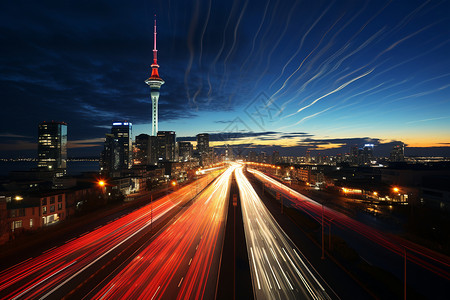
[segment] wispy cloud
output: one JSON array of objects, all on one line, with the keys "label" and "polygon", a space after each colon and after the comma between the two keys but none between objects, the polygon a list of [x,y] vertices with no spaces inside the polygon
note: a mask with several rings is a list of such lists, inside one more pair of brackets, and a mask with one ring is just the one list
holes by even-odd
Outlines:
[{"label": "wispy cloud", "polygon": [[83,148],[96,147],[103,146],[104,138],[96,138],[92,139],[88,139],[80,140],[68,141],[67,146],[67,148]]},{"label": "wispy cloud", "polygon": [[435,121],[436,120],[446,119],[450,118],[450,117],[439,117],[435,118],[431,118],[418,120],[406,122],[406,124],[411,124],[423,122]]},{"label": "wispy cloud", "polygon": [[30,136],[28,136],[15,134],[7,133],[0,133],[0,137],[11,138],[34,138]]}]

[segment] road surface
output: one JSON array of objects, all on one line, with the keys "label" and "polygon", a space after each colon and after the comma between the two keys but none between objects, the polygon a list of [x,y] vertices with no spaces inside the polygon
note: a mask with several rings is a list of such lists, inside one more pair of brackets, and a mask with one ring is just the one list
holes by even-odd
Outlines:
[{"label": "road surface", "polygon": [[301,253],[281,228],[269,212],[239,167],[236,171],[236,178],[239,188],[247,247],[249,255],[254,294],[256,299],[331,299],[315,273]]}]

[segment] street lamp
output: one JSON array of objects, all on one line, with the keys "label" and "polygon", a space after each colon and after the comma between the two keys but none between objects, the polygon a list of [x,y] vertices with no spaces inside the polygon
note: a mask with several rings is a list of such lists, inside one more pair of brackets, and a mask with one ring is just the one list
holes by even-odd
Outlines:
[{"label": "street lamp", "polygon": [[97,183],[97,185],[100,189],[103,192],[101,193],[105,193],[106,189],[106,181],[102,179],[100,179]]}]

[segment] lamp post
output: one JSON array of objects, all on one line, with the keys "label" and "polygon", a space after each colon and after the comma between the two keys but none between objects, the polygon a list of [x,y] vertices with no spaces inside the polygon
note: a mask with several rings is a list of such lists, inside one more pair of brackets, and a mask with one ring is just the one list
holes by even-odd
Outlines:
[{"label": "lamp post", "polygon": [[406,246],[404,249],[404,299],[406,300],[407,291],[406,280],[406,271],[407,257]]},{"label": "lamp post", "polygon": [[151,231],[150,231],[152,235],[152,225],[153,221],[152,214],[152,207],[153,209],[152,204],[152,200],[153,196],[152,193],[150,198],[151,202]]},{"label": "lamp post", "polygon": [[322,254],[321,259],[323,260],[325,259],[324,252],[324,206],[322,202]]},{"label": "lamp post", "polygon": [[329,222],[329,251],[331,251],[331,229],[332,221],[335,219],[330,219]]}]

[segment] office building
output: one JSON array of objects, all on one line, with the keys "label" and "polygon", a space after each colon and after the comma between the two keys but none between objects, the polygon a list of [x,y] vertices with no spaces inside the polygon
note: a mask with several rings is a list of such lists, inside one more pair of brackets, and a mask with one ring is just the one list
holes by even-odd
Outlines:
[{"label": "office building", "polygon": [[111,134],[113,134],[118,143],[119,149],[119,169],[127,169],[131,168],[132,164],[132,123],[125,121],[121,122],[114,122],[111,130]]},{"label": "office building", "polygon": [[157,142],[157,138],[153,136],[146,134],[141,134],[136,136],[135,145],[135,157],[134,164],[149,165],[155,164],[157,161],[157,149],[158,151]]},{"label": "office building", "polygon": [[158,162],[163,161],[175,161],[175,157],[176,135],[174,131],[158,131],[157,138],[158,151],[157,152],[157,158]]},{"label": "office building", "polygon": [[404,144],[402,143],[403,144],[394,145],[390,153],[390,158],[388,159],[392,162],[404,162]]},{"label": "office building", "polygon": [[67,151],[67,124],[63,122],[44,122],[38,125],[38,167],[47,169],[45,170],[55,171],[56,176],[62,176],[66,173]]},{"label": "office building", "polygon": [[197,135],[197,150],[201,156],[202,153],[203,154],[209,154],[209,134],[205,133],[202,133]]},{"label": "office building", "polygon": [[110,177],[120,177],[120,170],[119,165],[120,161],[119,150],[119,145],[118,141],[113,134],[106,134],[104,144],[104,148],[101,154],[100,165],[100,174]]},{"label": "office building", "polygon": [[193,155],[193,146],[191,142],[185,141],[181,141],[179,142],[178,143],[178,150],[179,160],[182,161],[187,161],[191,159]]},{"label": "office building", "polygon": [[126,121],[122,122],[114,122],[110,134],[106,134],[105,138],[104,149],[101,154],[100,169],[101,173],[110,177],[121,177],[123,172],[131,168],[133,155],[132,148],[132,123]]}]

